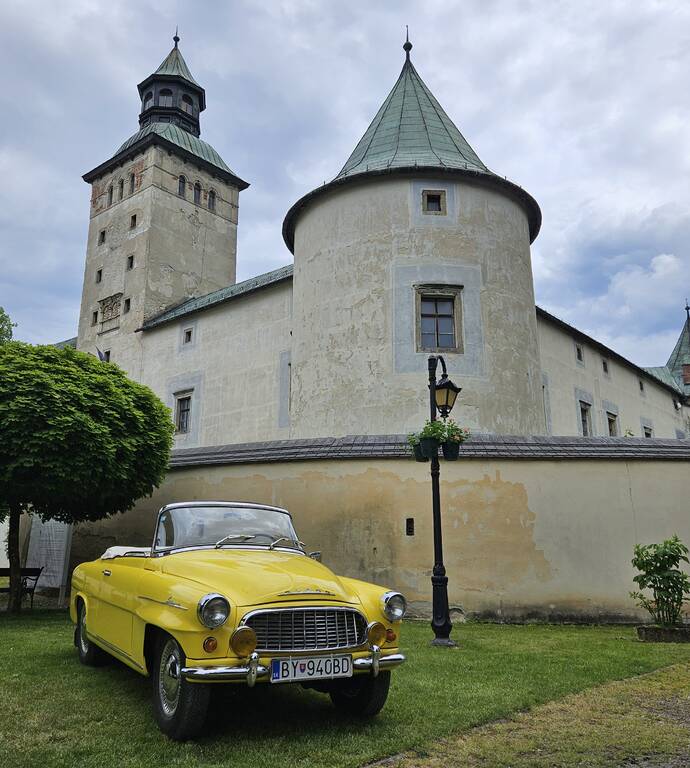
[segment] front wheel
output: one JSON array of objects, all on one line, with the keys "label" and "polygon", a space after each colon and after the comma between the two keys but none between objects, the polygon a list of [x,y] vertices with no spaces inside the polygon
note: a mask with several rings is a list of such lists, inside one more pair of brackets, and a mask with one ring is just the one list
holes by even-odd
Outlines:
[{"label": "front wheel", "polygon": [[185,656],[180,646],[175,639],[167,635],[163,635],[158,639],[153,667],[153,698],[154,714],[160,730],[173,740],[182,741],[192,738],[200,732],[205,722],[209,699],[209,686],[199,683],[191,683],[182,677],[181,671],[185,662]]},{"label": "front wheel", "polygon": [[334,683],[330,693],[331,700],[336,708],[352,716],[367,718],[375,716],[383,707],[387,699],[390,683],[391,671],[382,671],[376,677],[361,675]]},{"label": "front wheel", "polygon": [[77,624],[75,630],[75,644],[77,648],[80,662],[85,665],[94,667],[104,665],[108,660],[108,655],[100,648],[88,639],[86,622],[87,612],[85,604],[80,598],[77,609]]}]

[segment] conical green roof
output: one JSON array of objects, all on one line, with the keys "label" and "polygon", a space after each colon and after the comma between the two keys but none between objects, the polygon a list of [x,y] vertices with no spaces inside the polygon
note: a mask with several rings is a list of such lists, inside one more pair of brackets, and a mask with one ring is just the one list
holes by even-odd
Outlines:
[{"label": "conical green roof", "polygon": [[386,175],[447,174],[454,176],[472,177],[474,183],[491,187],[509,196],[521,205],[527,214],[531,242],[537,237],[541,223],[541,212],[535,200],[523,189],[489,170],[451,120],[423,81],[410,60],[411,44],[407,40],[404,46],[406,57],[402,70],[394,86],[342,169],[332,181],[305,195],[290,208],[283,223],[283,237],[289,249],[293,252],[295,227],[301,211],[317,198],[344,184],[360,182],[369,177]]},{"label": "conical green roof", "polygon": [[[667,367],[678,384],[683,388],[683,365],[690,365],[690,306],[686,304],[686,320],[680,335],[667,363]],[[686,389],[690,395],[690,387],[686,386]]]},{"label": "conical green roof", "polygon": [[490,172],[443,109],[421,78],[411,61],[408,52],[400,76],[372,122],[338,175],[337,179],[377,170],[423,166],[427,168],[458,169],[490,174]]},{"label": "conical green roof", "polygon": [[189,82],[198,88],[202,88],[193,77],[176,43],[174,47],[158,68],[153,74],[156,75],[168,75],[181,78]]}]

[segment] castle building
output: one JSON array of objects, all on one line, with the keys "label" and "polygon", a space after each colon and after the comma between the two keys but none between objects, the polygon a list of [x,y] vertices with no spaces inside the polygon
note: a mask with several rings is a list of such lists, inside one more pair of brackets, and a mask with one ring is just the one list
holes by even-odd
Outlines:
[{"label": "castle building", "polygon": [[[571,605],[544,552],[561,546],[554,517],[539,522],[550,546],[535,544],[534,502],[547,515],[558,488],[581,487],[574,464],[554,472],[554,459],[573,458],[598,465],[593,489],[603,505],[614,487],[623,520],[630,511],[620,490],[627,482],[621,468],[634,458],[655,478],[667,473],[665,494],[686,493],[690,394],[690,309],[666,367],[643,368],[535,305],[530,248],[542,225],[539,205],[525,190],[487,168],[419,76],[406,41],[402,71],[374,119],[335,178],[296,201],[285,217],[282,236],[295,261],[281,268],[236,284],[237,234],[240,192],[248,186],[200,136],[206,94],[186,65],[175,36],[173,49],[156,71],[140,83],[139,129],[110,158],[83,176],[93,189],[77,347],[117,364],[133,378],[151,387],[171,409],[176,429],[173,471],[143,517],[134,513],[83,529],[76,539],[75,557],[94,555],[101,543],[145,543],[154,504],[174,498],[234,497],[285,503],[316,540],[326,535],[342,568],[405,589],[421,604],[425,601],[424,565],[398,533],[427,506],[423,467],[406,460],[402,434],[419,429],[427,416],[426,361],[428,354],[443,353],[451,378],[463,388],[452,416],[476,435],[466,449],[480,464],[460,463],[445,471],[448,518],[458,531],[455,601],[479,612],[501,611],[529,581],[523,605],[558,604],[562,613],[629,613],[627,591]],[[511,524],[493,539],[493,556],[512,549],[505,575],[487,575],[484,586],[466,586],[484,572],[466,572],[467,500],[473,498],[477,515],[501,514]],[[312,506],[320,483],[330,484],[328,515]],[[667,501],[668,527],[678,523],[672,495]],[[514,457],[543,463],[519,465],[509,463]],[[369,537],[382,537],[372,553]],[[547,494],[544,477],[555,484]]]}]

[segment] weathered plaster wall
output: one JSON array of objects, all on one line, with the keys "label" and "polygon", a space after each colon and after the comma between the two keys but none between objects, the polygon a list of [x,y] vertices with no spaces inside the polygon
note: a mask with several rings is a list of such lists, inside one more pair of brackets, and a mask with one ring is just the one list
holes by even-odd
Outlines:
[{"label": "weathered plaster wall", "polygon": [[[451,604],[469,614],[520,619],[531,617],[631,620],[641,616],[629,597],[633,573],[630,562],[634,543],[656,541],[675,533],[690,542],[690,521],[682,500],[690,497],[690,473],[685,461],[558,460],[466,460],[443,466],[442,485],[445,560],[448,573]],[[156,512],[163,503],[188,499],[250,500],[288,507],[293,514],[298,533],[310,550],[321,549],[324,561],[337,572],[401,589],[419,612],[429,612],[430,571],[433,560],[429,466],[402,459],[375,460],[339,460],[203,467],[172,471],[162,488],[131,512],[105,522],[80,526],[75,535],[72,552],[75,560],[95,558],[111,544],[149,545]],[[411,516],[415,521],[415,536],[406,536],[406,521]]]},{"label": "weathered plaster wall", "polygon": [[[578,339],[583,349],[583,362],[577,361],[575,340],[563,330],[540,316],[538,323],[541,358],[544,377],[546,419],[549,435],[581,435],[578,399],[591,400],[591,421],[594,435],[608,436],[607,411],[618,414],[619,435],[623,437],[628,429],[635,436],[643,436],[642,423],[652,426],[654,437],[679,437],[681,433],[687,437],[687,409],[677,409],[674,404],[679,398],[673,396],[669,390],[658,385],[649,377],[643,377],[644,392],[639,389],[640,376],[636,371],[604,355],[598,350]],[[608,363],[608,374],[603,371],[603,359]]]},{"label": "weathered plaster wall", "polygon": [[[521,206],[501,194],[462,181],[395,177],[349,185],[312,202],[299,216],[295,237],[295,253],[291,436],[298,437],[351,434],[364,429],[368,433],[389,433],[418,428],[426,415],[424,392],[427,353],[416,351],[414,320],[414,284],[462,285],[464,352],[445,354],[450,372],[465,388],[456,415],[459,421],[484,432],[531,434],[544,432],[540,371],[527,219]],[[421,211],[422,189],[446,190],[447,216],[423,215]]]},{"label": "weathered plaster wall", "polygon": [[[159,147],[149,148],[120,168],[100,178],[92,184],[91,210],[78,336],[78,348],[93,353],[97,348],[110,351],[111,359],[140,381],[142,376],[142,352],[140,336],[133,333],[149,317],[192,296],[202,295],[235,282],[238,189]],[[102,323],[100,300],[121,293],[120,310],[112,320]],[[181,173],[187,178],[186,198],[178,196],[178,178]],[[203,189],[199,206],[193,203],[193,186],[198,181]],[[216,210],[208,211],[208,191],[216,191]],[[132,173],[136,176],[134,193],[130,194],[129,180]],[[124,197],[119,199],[119,179],[124,180]],[[108,189],[113,185],[113,203],[108,206]],[[134,267],[128,270],[127,258],[134,256]],[[93,324],[92,316],[98,310],[98,323]],[[102,230],[105,234],[105,243],[98,243]],[[102,271],[102,280],[96,283],[98,269]],[[136,215],[136,227],[131,227],[131,217]],[[124,312],[127,298],[130,302],[129,312]]]},{"label": "weathered plaster wall", "polygon": [[[175,392],[192,390],[191,427],[189,433],[175,436],[175,447],[180,448],[275,439],[288,437],[289,420],[283,418],[289,396],[289,368],[286,364],[285,353],[290,347],[290,334],[292,286],[286,281],[207,310],[137,335],[142,337],[142,366],[139,380],[151,387],[166,404],[173,408]],[[192,329],[192,342],[183,344],[184,331]]]}]

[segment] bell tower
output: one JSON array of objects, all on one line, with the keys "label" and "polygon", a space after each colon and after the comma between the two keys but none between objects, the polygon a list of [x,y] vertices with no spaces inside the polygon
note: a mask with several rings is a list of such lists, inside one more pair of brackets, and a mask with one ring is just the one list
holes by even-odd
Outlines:
[{"label": "bell tower", "polygon": [[193,77],[181,53],[176,32],[172,49],[157,69],[139,84],[140,110],[138,131],[124,142],[112,156],[82,177],[91,185],[90,216],[77,348],[96,354],[97,350],[127,371],[134,379],[141,379],[141,334],[135,333],[146,320],[183,301],[235,283],[239,192],[249,186],[229,167],[214,148],[200,138],[200,113],[206,109],[205,91]]}]

